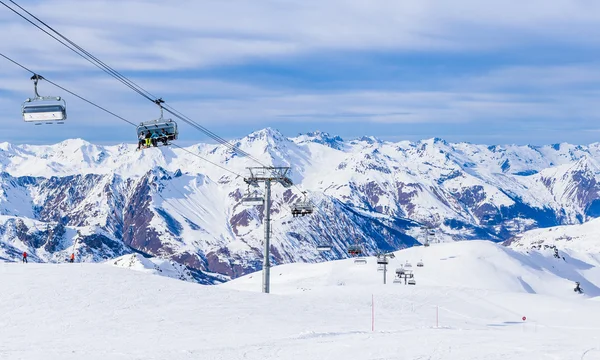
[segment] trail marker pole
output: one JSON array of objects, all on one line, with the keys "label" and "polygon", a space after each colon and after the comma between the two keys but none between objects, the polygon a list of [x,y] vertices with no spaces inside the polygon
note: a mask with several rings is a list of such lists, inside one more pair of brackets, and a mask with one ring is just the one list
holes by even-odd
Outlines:
[{"label": "trail marker pole", "polygon": [[374,296],[372,293],[372,330],[374,333]]}]

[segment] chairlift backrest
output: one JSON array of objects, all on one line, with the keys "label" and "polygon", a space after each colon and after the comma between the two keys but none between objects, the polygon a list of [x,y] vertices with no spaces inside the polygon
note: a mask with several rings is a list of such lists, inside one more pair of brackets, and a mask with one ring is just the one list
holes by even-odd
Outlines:
[{"label": "chairlift backrest", "polygon": [[331,251],[332,247],[329,245],[325,244],[321,244],[317,246],[317,250],[320,251]]},{"label": "chairlift backrest", "polygon": [[137,132],[138,138],[141,134],[145,134],[149,131],[151,134],[156,133],[160,136],[163,136],[163,130],[167,135],[169,140],[178,140],[178,130],[177,123],[170,119],[158,119],[145,122],[141,122],[137,127]]},{"label": "chairlift backrest", "polygon": [[38,97],[31,99],[27,99],[22,105],[22,114],[24,122],[34,122],[39,123],[44,122],[48,123],[65,121],[67,117],[66,108],[66,102],[61,97]]},{"label": "chairlift backrest", "polygon": [[264,204],[264,199],[263,197],[255,196],[249,196],[242,199],[242,203],[247,206],[251,206],[262,205]]}]

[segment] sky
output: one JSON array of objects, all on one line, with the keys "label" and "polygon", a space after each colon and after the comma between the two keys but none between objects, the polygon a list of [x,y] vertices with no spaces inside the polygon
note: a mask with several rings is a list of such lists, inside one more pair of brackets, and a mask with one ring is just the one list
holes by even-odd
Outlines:
[{"label": "sky", "polygon": [[[437,0],[257,0],[179,0],[175,2],[152,0],[43,0],[14,0],[98,58],[189,117],[226,139],[235,139],[268,126],[288,136],[319,130],[348,139],[371,135],[388,141],[415,140],[439,137],[449,141],[494,144],[546,144],[564,142],[587,144],[600,139],[600,2],[588,0],[519,1]],[[159,117],[158,107],[93,66],[0,4],[0,52],[64,87],[135,123]],[[40,95],[64,96],[68,104],[68,119],[64,125],[35,125],[23,122],[20,115],[21,102],[34,94],[30,74],[0,57],[0,140],[16,143],[54,143],[73,137],[100,144],[137,142],[134,127],[83,102],[48,83],[40,83]],[[202,132],[180,122],[180,144],[211,142]]]}]

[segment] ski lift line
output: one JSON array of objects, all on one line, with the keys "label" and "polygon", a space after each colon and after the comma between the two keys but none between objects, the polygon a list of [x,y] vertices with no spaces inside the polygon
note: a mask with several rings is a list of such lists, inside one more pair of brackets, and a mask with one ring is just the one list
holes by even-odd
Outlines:
[{"label": "ski lift line", "polygon": [[[75,93],[44,77],[45,81],[64,91],[97,108],[113,116],[134,126],[138,126],[136,124],[126,119],[95,103]],[[37,73],[21,64],[10,58],[2,53],[0,53],[0,56],[27,71],[35,75],[39,75]]]},{"label": "ski lift line", "polygon": [[[49,29],[61,38],[65,40],[68,44],[53,35],[16,10],[7,5],[4,1],[0,0],[3,5],[10,10],[69,49],[119,81],[131,89],[151,102],[156,103],[156,97],[149,92],[96,57],[75,43],[33,14],[12,0],[8,0],[31,17]],[[169,105],[164,105],[165,110],[218,142],[241,155],[245,156],[254,161],[262,166],[266,167],[261,161],[239,148],[180,112]],[[116,117],[133,125],[135,124],[121,117],[98,105],[73,93],[48,80],[52,84],[98,108]],[[220,166],[194,154],[200,158],[224,169]],[[318,207],[309,199],[310,203],[319,210],[323,211]],[[231,173],[231,170],[225,170]],[[234,175],[240,176],[238,173]]]},{"label": "ski lift line", "polygon": [[[73,92],[46,78],[43,79],[60,89],[103,111],[115,117],[132,125],[137,127],[137,124],[130,121],[101,106]],[[201,159],[213,165],[238,177],[242,177],[243,176],[222,166],[211,161],[180,146],[176,144],[171,144],[177,147],[188,153]],[[33,74],[38,75],[37,73],[23,65],[12,59],[0,52],[0,56],[4,58],[12,63]]]},{"label": "ski lift line", "polygon": [[[152,101],[155,101],[143,92],[150,94],[125,77],[114,70],[81,47],[70,40],[34,15],[12,0],[9,1],[33,18],[42,24],[69,43],[71,46],[68,45],[20,13],[6,4],[4,1],[0,0],[0,3],[16,14],[66,47],[78,55],[106,72],[108,72],[124,84],[141,95]],[[85,54],[83,55],[71,47],[72,46]],[[96,63],[89,60],[88,57],[92,58]]]},{"label": "ski lift line", "polygon": [[[35,23],[14,9],[7,5],[4,1],[0,0],[3,5],[66,47],[116,79],[148,100],[154,103],[157,101],[155,96],[102,61],[72,41],[12,0],[8,0],[13,4],[66,41],[72,46],[70,46]],[[251,155],[235,146],[213,132],[202,126],[173,108],[165,106],[165,109],[175,116],[204,133],[209,137],[236,152],[251,159],[265,167],[260,161]]]},{"label": "ski lift line", "polygon": [[[157,103],[156,97],[152,94],[105,63],[46,23],[42,20],[18,4],[13,0],[8,0],[28,15],[46,27],[61,38],[65,40],[68,44],[64,42],[38,25],[16,10],[7,5],[4,1],[0,0],[4,6],[16,14],[66,47],[133,90],[148,100],[159,105],[162,112],[163,106]],[[267,166],[253,156],[237,147],[205,127],[197,123],[182,113],[170,106],[165,104],[164,109],[171,114],[191,126],[202,132],[214,140],[227,147],[231,150],[252,160],[264,167]],[[127,120],[78,96],[62,88],[67,92],[125,121],[134,124]],[[312,206],[326,215],[314,202],[309,199],[308,201]],[[165,102],[160,99],[162,104]],[[60,88],[57,84],[53,84]],[[294,185],[300,191],[298,187]]]}]

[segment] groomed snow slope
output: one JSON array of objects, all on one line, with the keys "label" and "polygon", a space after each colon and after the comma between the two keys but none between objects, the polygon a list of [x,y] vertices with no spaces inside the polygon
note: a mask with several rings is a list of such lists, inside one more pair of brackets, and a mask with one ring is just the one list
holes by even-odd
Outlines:
[{"label": "groomed snow slope", "polygon": [[[518,266],[506,265],[522,255],[480,242],[433,245],[428,249],[416,248],[398,252],[397,262],[424,260],[425,268],[415,269],[417,285],[381,284],[381,275],[372,261],[363,267],[346,260],[314,265],[285,265],[273,268],[272,294],[260,294],[260,272],[219,286],[203,286],[104,264],[0,264],[3,290],[0,294],[0,308],[4,309],[0,322],[0,358],[17,359],[384,359],[599,359],[600,302],[573,293],[565,280],[565,289],[556,289],[554,295],[531,294],[509,279]],[[522,266],[521,276],[534,288],[540,284],[529,278],[539,271]],[[375,300],[375,331],[371,331],[371,297]],[[539,283],[553,278],[556,285],[561,283],[559,276],[549,275]],[[439,310],[439,327],[436,327],[436,306]],[[498,265],[511,270],[491,270]],[[523,315],[529,317],[525,324],[520,320]],[[472,257],[474,250],[482,258]]]}]

